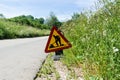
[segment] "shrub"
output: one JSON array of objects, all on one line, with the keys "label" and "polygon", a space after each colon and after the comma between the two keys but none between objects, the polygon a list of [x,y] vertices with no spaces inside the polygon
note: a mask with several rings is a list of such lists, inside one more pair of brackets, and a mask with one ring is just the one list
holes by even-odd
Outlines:
[{"label": "shrub", "polygon": [[[73,47],[70,49],[65,51],[65,55],[64,59],[63,59],[68,66],[73,65],[79,67],[81,67],[81,63],[84,72],[84,76],[85,80],[119,80],[120,78],[120,56],[120,37],[119,39],[120,31],[120,18],[119,13],[120,15],[120,9],[117,8],[120,8],[118,0],[116,0],[112,2],[108,0],[104,0],[104,6],[98,10],[94,13],[82,13],[80,14],[79,18],[76,19],[65,23],[63,29],[68,39],[72,43]],[[90,16],[91,17],[86,16],[89,14]],[[68,52],[70,53],[67,53]],[[70,57],[71,56],[73,57]]]}]

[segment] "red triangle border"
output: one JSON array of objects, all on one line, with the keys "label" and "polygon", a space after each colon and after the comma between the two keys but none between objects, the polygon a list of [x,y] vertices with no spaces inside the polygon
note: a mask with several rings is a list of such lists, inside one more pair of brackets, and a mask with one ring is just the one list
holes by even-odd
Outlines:
[{"label": "red triangle border", "polygon": [[[49,36],[47,44],[45,50],[46,53],[57,51],[65,49],[72,47],[71,43],[63,36],[64,35],[60,33],[62,32],[58,31],[58,29],[54,26],[51,31],[50,34],[50,36]],[[63,47],[54,49],[48,50],[48,48],[50,43],[51,37],[52,39],[52,35],[54,31],[55,29],[56,31],[62,38],[67,44],[68,42],[68,46]]]}]

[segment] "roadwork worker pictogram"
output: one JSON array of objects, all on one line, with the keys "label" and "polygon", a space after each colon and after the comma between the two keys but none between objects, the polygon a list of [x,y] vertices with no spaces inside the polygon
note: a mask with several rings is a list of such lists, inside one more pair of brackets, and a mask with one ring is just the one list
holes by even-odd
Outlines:
[{"label": "roadwork worker pictogram", "polygon": [[[60,39],[59,35],[53,35],[55,41],[52,45],[51,43],[50,46],[50,48],[59,47],[59,46],[63,46],[65,45],[61,43],[61,37]],[[57,46],[54,46],[54,44],[55,43],[56,43]]]},{"label": "roadwork worker pictogram", "polygon": [[[53,36],[55,40],[56,45],[59,46],[59,45],[62,46],[60,37],[57,35],[53,35]],[[59,44],[58,45],[58,43],[59,43]]]}]

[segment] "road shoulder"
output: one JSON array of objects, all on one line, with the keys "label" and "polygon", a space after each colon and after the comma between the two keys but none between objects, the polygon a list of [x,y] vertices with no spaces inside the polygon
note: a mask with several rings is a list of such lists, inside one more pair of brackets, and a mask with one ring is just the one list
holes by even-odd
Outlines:
[{"label": "road shoulder", "polygon": [[64,64],[63,64],[61,60],[55,61],[53,59],[53,55],[55,54],[49,54],[46,60],[42,66],[37,74],[37,76],[35,80],[85,80],[83,78],[82,69],[80,68],[72,68],[74,67],[69,68]]}]

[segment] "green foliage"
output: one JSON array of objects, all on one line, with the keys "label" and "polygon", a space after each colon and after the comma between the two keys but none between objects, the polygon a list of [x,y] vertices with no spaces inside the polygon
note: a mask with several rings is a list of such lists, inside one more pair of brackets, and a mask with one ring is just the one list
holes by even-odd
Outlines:
[{"label": "green foliage", "polygon": [[40,18],[37,20],[41,23],[39,24],[44,24],[44,20],[45,22],[44,18]]},{"label": "green foliage", "polygon": [[18,23],[22,25],[25,25],[33,27],[40,29],[49,29],[49,27],[48,26],[44,24],[44,20],[45,22],[44,18],[35,18],[31,15],[26,15],[28,16],[22,15],[20,16],[8,19],[10,21]]},{"label": "green foliage", "polygon": [[[52,52],[50,55],[48,55],[44,63],[41,68],[40,67],[38,74],[37,72],[37,77],[41,77],[39,78],[44,79],[42,78],[43,76],[45,80],[46,77],[48,80],[52,80],[50,78],[50,76],[55,77],[56,80],[59,80],[60,76],[58,72],[56,70],[54,66],[54,62],[52,58],[53,56]],[[54,75],[51,74],[55,73],[54,74]]]},{"label": "green foliage", "polygon": [[4,18],[6,17],[2,14],[0,14],[0,18]]},{"label": "green foliage", "polygon": [[75,19],[79,18],[80,14],[78,13],[74,13],[72,17],[72,20],[77,20]]},{"label": "green foliage", "polygon": [[59,21],[53,12],[51,12],[50,15],[50,17],[46,19],[46,24],[49,26],[54,27],[52,26],[60,27],[62,23]]},{"label": "green foliage", "polygon": [[28,15],[25,17],[29,20],[34,20],[34,17],[32,15]]},{"label": "green foliage", "polygon": [[32,37],[42,36],[49,35],[49,30],[39,30],[39,29],[28,26],[24,26],[13,22],[11,22],[5,19],[0,19],[0,39],[8,39],[17,38]]},{"label": "green foliage", "polygon": [[[120,3],[119,0],[115,0],[111,2],[110,0],[102,0],[100,4],[104,6],[103,7],[93,13],[81,13],[79,17],[80,18],[74,19],[76,20],[71,20],[65,23],[63,29],[68,39],[72,43],[73,47],[70,49],[65,51],[65,56],[63,60],[69,66],[73,65],[79,67],[81,67],[81,63],[83,68],[85,80],[119,80],[120,78],[120,36],[119,38],[120,32],[120,5],[119,7]],[[86,15],[90,15],[89,17]]]}]

